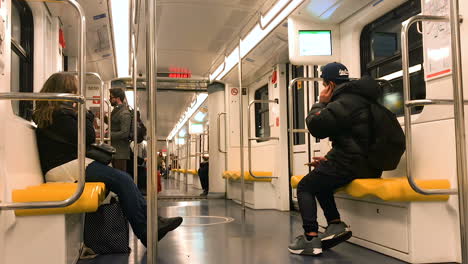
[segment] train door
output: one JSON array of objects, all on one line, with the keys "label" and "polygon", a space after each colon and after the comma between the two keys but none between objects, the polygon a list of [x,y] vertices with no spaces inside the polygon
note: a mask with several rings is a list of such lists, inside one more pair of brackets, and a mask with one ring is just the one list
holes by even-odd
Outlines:
[{"label": "train door", "polygon": [[[308,133],[304,132],[306,128],[305,119],[310,106],[310,99],[311,95],[308,82],[297,82],[292,89],[292,94],[288,94],[288,96],[292,96],[293,100],[293,129],[302,130],[304,131],[300,132],[293,133],[293,145],[292,149],[294,162],[293,161],[292,175],[306,175],[309,171],[308,167],[304,165],[310,162],[312,148],[311,144],[313,141]],[[298,66],[289,64],[287,67],[288,69],[288,74],[287,83],[288,83],[295,78],[302,77],[309,77],[310,72],[309,67],[304,65]],[[296,190],[289,187],[291,190],[290,202],[294,205],[297,200],[296,194]]]}]

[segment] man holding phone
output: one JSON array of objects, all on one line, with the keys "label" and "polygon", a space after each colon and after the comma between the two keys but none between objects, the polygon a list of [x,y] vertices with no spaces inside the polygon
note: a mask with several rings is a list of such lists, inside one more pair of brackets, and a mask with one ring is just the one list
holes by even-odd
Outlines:
[{"label": "man holding phone", "polygon": [[[365,78],[355,81],[350,81],[348,70],[343,64],[335,62],[326,65],[321,69],[324,89],[320,92],[319,102],[314,104],[306,119],[307,128],[313,136],[320,139],[329,138],[332,143],[332,149],[323,157],[314,157],[310,165],[314,166],[314,170],[304,177],[298,185],[297,194],[301,215],[303,222],[304,234],[297,237],[288,247],[289,251],[294,254],[313,255],[318,255],[322,253],[322,249],[330,248],[350,238],[352,234],[347,225],[341,219],[334,200],[334,190],[348,184],[356,178],[373,178],[380,177],[382,171],[371,167],[367,160],[367,155],[373,136],[371,123],[370,100],[376,101],[379,95],[378,85],[376,81],[370,78]],[[318,231],[316,199],[323,210],[328,223],[326,231],[319,236]]]}]

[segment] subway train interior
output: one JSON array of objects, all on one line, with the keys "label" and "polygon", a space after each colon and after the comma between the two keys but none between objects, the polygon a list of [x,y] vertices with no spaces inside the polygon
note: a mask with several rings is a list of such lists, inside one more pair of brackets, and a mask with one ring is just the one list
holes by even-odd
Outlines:
[{"label": "subway train interior", "polygon": [[[465,133],[464,89],[468,76],[468,30],[463,17],[468,17],[468,1],[444,0],[0,0],[0,264],[191,263],[195,264],[224,263],[357,263],[468,263],[468,185]],[[372,77],[380,94],[376,101],[392,112],[405,134],[406,151],[395,169],[384,171],[381,177],[369,179],[353,174],[353,180],[334,190],[334,199],[349,236],[332,248],[326,248],[322,238],[305,236],[297,192],[302,179],[313,175],[315,159],[326,155],[334,146],[329,137],[313,137],[306,119],[313,106],[321,105],[329,83],[324,78],[324,66],[335,62],[342,63],[349,80]],[[47,178],[43,166],[48,150],[38,143],[43,129],[35,117],[43,104],[73,109],[74,161],[76,178],[65,180]],[[116,146],[113,126],[119,126],[132,154],[123,159],[126,169],[118,170],[117,161],[110,171],[129,181],[110,184],[89,179],[94,162],[88,164],[88,150],[90,111],[96,142]],[[302,238],[322,242],[321,254],[296,254],[290,244]],[[47,79],[71,74],[76,90],[60,90],[58,82],[51,91],[44,88]],[[317,202],[317,220],[320,234],[330,225]],[[129,209],[124,200],[129,189],[144,202]],[[120,215],[103,214],[111,204],[121,204]],[[143,219],[144,239],[136,229],[135,218]],[[127,110],[131,121],[126,123],[114,112]],[[164,230],[169,222],[179,217],[183,222]],[[103,251],[95,250],[122,243],[123,247]],[[121,219],[125,229],[111,229]],[[124,100],[109,91],[124,91]],[[141,122],[147,128],[140,141]],[[115,185],[122,186],[125,191],[115,191]]]}]

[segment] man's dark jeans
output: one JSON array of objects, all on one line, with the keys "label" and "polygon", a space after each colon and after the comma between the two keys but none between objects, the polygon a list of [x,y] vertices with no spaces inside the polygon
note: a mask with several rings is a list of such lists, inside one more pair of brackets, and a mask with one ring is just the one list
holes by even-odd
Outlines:
[{"label": "man's dark jeans", "polygon": [[117,194],[123,211],[129,222],[135,234],[146,247],[147,239],[147,206],[146,201],[129,175],[122,171],[102,164],[98,162],[94,161],[86,168],[86,182],[103,182],[106,186],[107,189]]},{"label": "man's dark jeans", "polygon": [[333,195],[335,190],[350,183],[355,177],[348,171],[342,170],[331,161],[325,161],[303,178],[298,185],[297,192],[298,201],[303,223],[303,227],[306,233],[311,232],[318,232],[317,213],[316,198],[323,210],[326,218],[328,222],[340,218]]}]

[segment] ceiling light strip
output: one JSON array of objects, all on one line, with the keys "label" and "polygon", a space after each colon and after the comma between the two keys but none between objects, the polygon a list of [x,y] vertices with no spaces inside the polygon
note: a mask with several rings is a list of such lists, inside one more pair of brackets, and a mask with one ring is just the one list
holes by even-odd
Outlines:
[{"label": "ceiling light strip", "polygon": [[229,56],[225,57],[225,61],[210,75],[210,81],[220,80],[236,66],[238,62],[238,56],[236,56],[239,48],[240,47],[241,58],[243,58],[251,51],[274,29],[295,10],[298,6],[304,2],[304,0],[279,0],[272,9],[271,8],[265,17],[262,16],[259,21],[245,37]]},{"label": "ceiling light strip", "polygon": [[259,23],[260,27],[262,30],[269,26],[270,22],[272,22],[274,17],[278,14],[281,13],[292,0],[279,0],[267,13],[265,16],[261,15],[260,18]]},{"label": "ceiling light strip", "polygon": [[202,93],[198,95],[196,99],[196,103],[185,112],[181,115],[181,119],[180,120],[173,129],[167,138],[167,140],[172,140],[174,137],[179,131],[194,114],[206,100],[208,98],[208,94],[206,93]]},{"label": "ceiling light strip", "polygon": [[115,60],[117,67],[117,77],[125,77],[129,76],[129,53],[130,18],[130,10],[129,1],[115,0],[111,0],[112,24],[113,34],[114,38],[115,56]]}]

